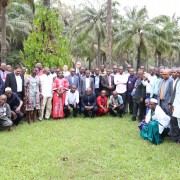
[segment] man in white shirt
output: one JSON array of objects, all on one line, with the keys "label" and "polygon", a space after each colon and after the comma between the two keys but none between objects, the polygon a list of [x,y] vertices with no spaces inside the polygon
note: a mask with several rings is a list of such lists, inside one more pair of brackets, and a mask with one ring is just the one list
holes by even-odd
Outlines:
[{"label": "man in white shirt", "polygon": [[64,65],[63,70],[63,74],[65,78],[70,75],[70,72],[68,70],[68,66],[66,65]]},{"label": "man in white shirt", "polygon": [[73,108],[73,117],[77,118],[77,116],[79,109],[78,102],[79,104],[79,93],[76,89],[76,86],[74,85],[72,85],[70,90],[68,92],[67,90],[66,96],[64,109],[65,117],[66,118],[70,116],[70,112]]},{"label": "man in white shirt", "polygon": [[52,106],[52,91],[53,81],[53,77],[50,73],[50,71],[48,67],[45,67],[44,70],[44,74],[40,76],[41,87],[42,89],[42,93],[43,99],[42,97],[41,104],[40,115],[39,120],[42,120],[44,117],[44,112],[46,109],[45,119],[49,119],[51,114]]},{"label": "man in white shirt", "polygon": [[116,74],[114,77],[114,83],[116,86],[116,91],[120,96],[121,94],[124,104],[124,108],[123,110],[125,114],[126,104],[126,95],[127,89],[128,75],[123,72],[124,71],[122,66],[120,66],[119,69],[119,74]]}]

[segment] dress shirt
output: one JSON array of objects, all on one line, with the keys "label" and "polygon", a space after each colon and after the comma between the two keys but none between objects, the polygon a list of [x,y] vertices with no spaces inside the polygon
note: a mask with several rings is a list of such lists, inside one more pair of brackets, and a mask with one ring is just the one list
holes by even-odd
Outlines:
[{"label": "dress shirt", "polygon": [[100,80],[100,76],[95,76],[95,89],[99,89]]},{"label": "dress shirt", "polygon": [[146,85],[146,93],[151,93],[153,88],[154,83],[157,78],[157,76],[155,75],[151,76],[153,75],[148,75],[148,80],[150,81],[145,81],[143,80],[142,82],[145,87]]},{"label": "dress shirt", "polygon": [[111,75],[107,76],[108,78],[108,83],[110,87],[112,85],[111,80]]},{"label": "dress shirt", "polygon": [[90,87],[90,76],[88,79],[86,76],[86,89]]},{"label": "dress shirt", "polygon": [[70,73],[69,71],[64,71],[63,73],[64,77],[66,77],[71,74]]},{"label": "dress shirt", "polygon": [[71,90],[69,90],[66,94],[65,105],[67,105],[77,103],[78,105],[79,101],[79,92],[76,90],[73,94]]},{"label": "dress shirt", "polygon": [[44,75],[40,76],[40,79],[42,91],[42,95],[45,97],[52,97],[52,94],[53,90],[52,92],[53,81],[53,77],[50,73],[49,75],[43,74]]},{"label": "dress shirt", "polygon": [[72,85],[74,82],[74,76],[71,76]]},{"label": "dress shirt", "polygon": [[153,95],[158,95],[159,87],[159,85],[162,80],[162,78],[158,77],[157,77],[154,82],[151,93],[150,97],[151,97],[152,99]]},{"label": "dress shirt", "polygon": [[137,77],[135,75],[131,76],[131,74],[128,78],[127,89],[128,92],[132,92],[134,88],[136,80],[137,80]]},{"label": "dress shirt", "polygon": [[116,85],[116,89],[117,93],[120,93],[121,94],[126,92],[127,91],[127,87],[128,77],[127,75],[123,73],[124,74],[118,74],[114,76],[114,84]]},{"label": "dress shirt", "polygon": [[177,77],[175,80],[173,78],[173,91],[174,89],[175,85],[178,79]]},{"label": "dress shirt", "polygon": [[20,75],[16,75],[15,73],[16,82],[17,86],[17,92],[22,92],[22,79]]},{"label": "dress shirt", "polygon": [[1,71],[1,77],[3,81],[4,83],[6,79],[6,72],[5,71]]}]

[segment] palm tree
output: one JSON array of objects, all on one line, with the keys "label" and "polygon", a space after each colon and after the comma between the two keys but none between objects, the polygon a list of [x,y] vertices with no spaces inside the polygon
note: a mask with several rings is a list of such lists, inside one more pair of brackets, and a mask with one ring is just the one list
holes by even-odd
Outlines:
[{"label": "palm tree", "polygon": [[85,37],[90,33],[94,32],[93,33],[95,37],[96,35],[98,47],[97,53],[98,55],[98,61],[97,65],[99,66],[101,61],[101,47],[102,41],[105,37],[105,26],[106,20],[105,5],[99,6],[99,8],[97,9],[91,4],[88,5],[90,6],[85,6],[81,14],[81,19],[77,26]]},{"label": "palm tree", "polygon": [[[7,50],[6,39],[6,10],[9,3],[11,3],[11,1],[9,0],[2,0],[0,1],[1,17],[1,62],[6,63]],[[24,2],[29,3],[34,9],[34,0],[21,0]]]},{"label": "palm tree", "polygon": [[112,34],[112,0],[107,0],[107,62],[110,66],[111,64],[111,50]]},{"label": "palm tree", "polygon": [[139,10],[135,7],[132,9],[128,7],[126,8],[125,9],[126,13],[123,20],[119,23],[119,27],[117,29],[115,33],[114,39],[115,43],[114,47],[114,51],[119,53],[119,49],[126,52],[127,50],[132,51],[136,48],[137,54],[137,71],[140,66],[141,62],[141,56],[142,52],[145,56],[147,53],[148,43],[150,36],[151,24],[148,23],[148,13],[146,8],[144,7]]}]

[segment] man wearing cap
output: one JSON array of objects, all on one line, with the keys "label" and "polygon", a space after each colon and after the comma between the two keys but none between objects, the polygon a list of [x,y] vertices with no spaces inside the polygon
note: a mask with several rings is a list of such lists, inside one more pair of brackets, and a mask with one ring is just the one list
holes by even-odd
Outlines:
[{"label": "man wearing cap", "polygon": [[163,134],[166,134],[169,130],[170,117],[167,115],[166,114],[158,104],[158,102],[156,99],[152,98],[151,99],[149,104],[150,108],[150,111],[149,109],[147,116],[146,114],[145,122],[148,124],[143,125],[142,129],[140,133],[141,137],[151,142],[156,145],[162,142],[163,140]]}]

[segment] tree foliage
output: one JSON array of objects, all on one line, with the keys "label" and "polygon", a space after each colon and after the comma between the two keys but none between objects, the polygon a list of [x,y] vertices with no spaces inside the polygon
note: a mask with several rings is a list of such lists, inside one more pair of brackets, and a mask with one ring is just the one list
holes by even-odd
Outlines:
[{"label": "tree foliage", "polygon": [[21,55],[23,59],[23,63],[27,65],[28,67],[32,67],[38,62],[42,63],[43,66],[62,66],[65,64],[70,64],[71,60],[69,49],[69,44],[67,39],[63,34],[63,23],[59,23],[59,17],[55,9],[50,9],[43,7],[38,7],[38,10],[33,22],[34,27],[32,33],[31,33],[26,41],[24,41],[24,52],[21,51]]}]

